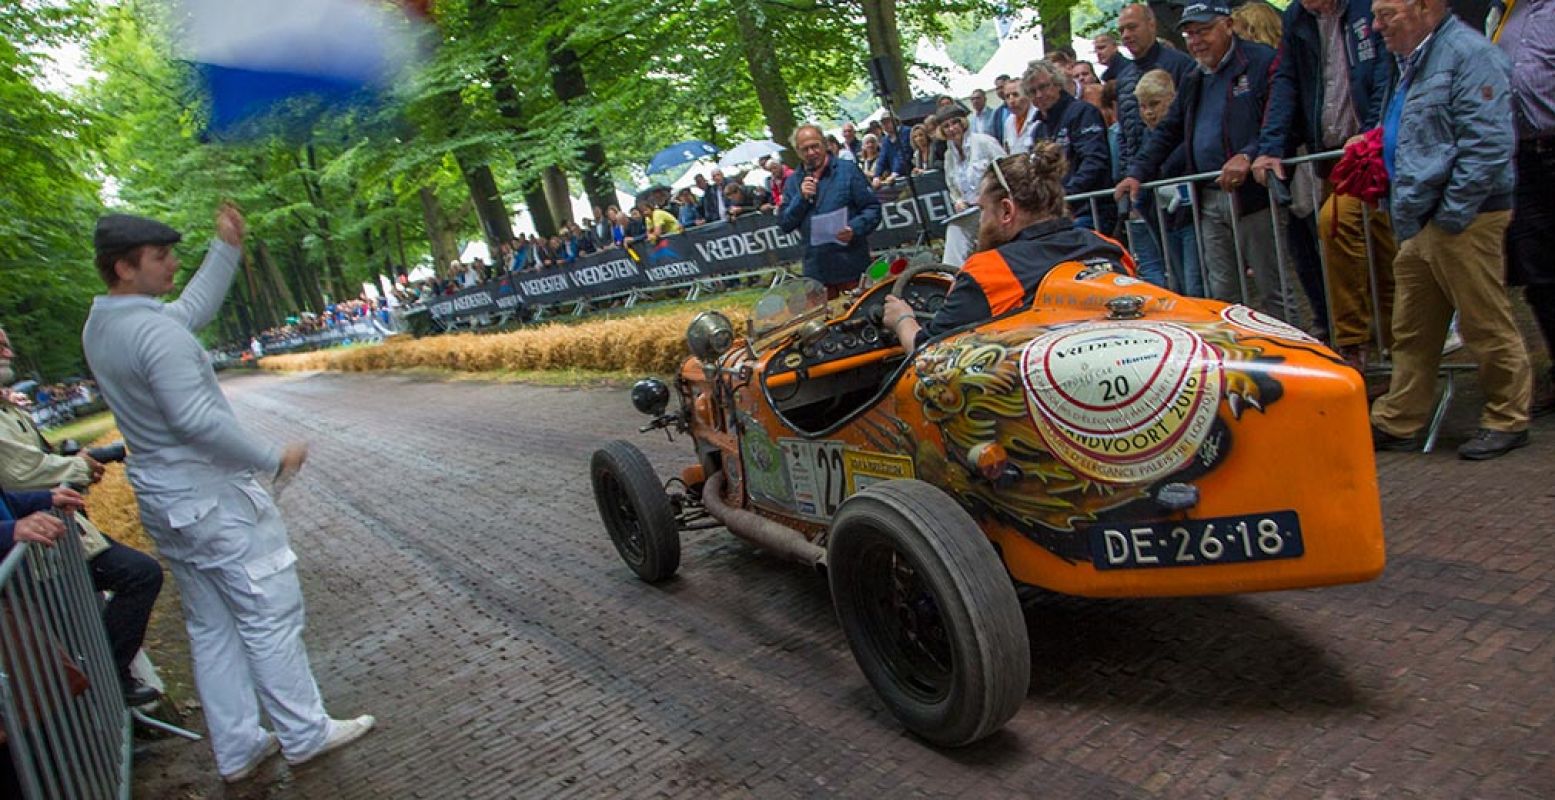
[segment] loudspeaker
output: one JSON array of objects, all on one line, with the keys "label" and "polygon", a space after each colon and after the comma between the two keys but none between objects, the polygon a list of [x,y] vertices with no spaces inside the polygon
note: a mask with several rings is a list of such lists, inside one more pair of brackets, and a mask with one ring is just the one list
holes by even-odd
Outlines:
[{"label": "loudspeaker", "polygon": [[895,65],[889,55],[880,55],[869,58],[869,70],[875,93],[879,96],[900,99],[900,93],[903,87],[897,86]]}]

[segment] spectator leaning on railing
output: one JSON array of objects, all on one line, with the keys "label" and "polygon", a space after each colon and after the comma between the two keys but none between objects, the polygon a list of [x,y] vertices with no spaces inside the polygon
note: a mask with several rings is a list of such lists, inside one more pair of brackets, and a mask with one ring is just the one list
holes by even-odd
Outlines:
[{"label": "spectator leaning on railing", "polygon": [[1515,136],[1509,99],[1509,65],[1505,56],[1487,39],[1449,14],[1443,0],[1374,0],[1375,25],[1399,63],[1402,75],[1383,109],[1383,153],[1390,183],[1389,208],[1400,247],[1394,266],[1397,294],[1393,322],[1393,369],[1389,391],[1372,406],[1373,437],[1378,449],[1412,449],[1431,412],[1442,346],[1455,309],[1464,342],[1478,364],[1480,384],[1486,398],[1477,435],[1458,449],[1461,457],[1477,460],[1494,458],[1527,443],[1531,372],[1524,344],[1513,318],[1504,280],[1504,238],[1511,217]]},{"label": "spectator leaning on railing", "polygon": [[[1270,171],[1283,180],[1287,175],[1281,159],[1292,157],[1302,144],[1312,153],[1339,148],[1363,131],[1376,127],[1381,121],[1383,99],[1392,81],[1393,66],[1380,35],[1373,28],[1370,0],[1303,0],[1291,4],[1285,12],[1279,59],[1253,169],[1255,179],[1266,185]],[[1324,183],[1325,196],[1318,220],[1334,326],[1331,334],[1343,357],[1360,368],[1364,366],[1364,346],[1370,339],[1373,315],[1362,201],[1355,197],[1333,194],[1331,185]],[[1390,340],[1388,328],[1392,307],[1392,263],[1396,247],[1387,214],[1374,210],[1369,229],[1380,297],[1376,299],[1385,347]],[[1332,164],[1319,167],[1324,176]]]},{"label": "spectator leaning on railing", "polygon": [[27,542],[51,548],[66,531],[65,525],[59,518],[47,512],[51,509],[79,511],[84,507],[84,501],[78,493],[69,489],[57,488],[50,491],[0,492],[0,558],[4,557],[16,543]]},{"label": "spectator leaning on railing", "polygon": [[[108,538],[82,514],[75,515],[95,590],[114,593],[102,613],[122,690],[129,705],[141,705],[155,700],[159,693],[131,677],[130,665],[142,645],[152,609],[162,584],[162,570],[153,558]],[[57,455],[35,427],[28,413],[8,402],[8,396],[0,392],[0,487],[10,491],[35,491],[40,494],[65,484],[84,487],[101,479],[105,468],[87,453],[71,456]],[[0,384],[8,384],[14,376],[10,365],[12,354],[7,333],[0,328]]]},{"label": "spectator leaning on railing", "polygon": [[1122,151],[1119,157],[1125,169],[1143,147],[1150,130],[1141,117],[1134,86],[1143,75],[1153,69],[1163,69],[1171,75],[1174,87],[1180,87],[1195,68],[1194,60],[1184,53],[1164,46],[1157,41],[1157,21],[1149,6],[1142,3],[1135,3],[1123,7],[1119,14],[1118,24],[1124,46],[1129,49],[1133,59],[1118,67],[1119,114],[1122,131]]},{"label": "spectator leaning on railing", "polygon": [[[1099,109],[1077,99],[1066,90],[1067,77],[1057,65],[1048,60],[1033,61],[1023,76],[1023,84],[1039,115],[1036,138],[1056,141],[1063,153],[1069,169],[1063,179],[1064,192],[1069,195],[1107,189],[1110,185],[1110,155],[1105,124]],[[1072,202],[1070,209],[1076,225],[1104,232],[1111,232],[1114,214],[1109,213],[1113,203],[1098,201],[1094,206],[1100,213],[1100,220],[1094,217],[1090,200]]]},{"label": "spectator leaning on railing", "polygon": [[1240,301],[1239,276],[1243,259],[1253,267],[1254,286],[1249,295],[1260,310],[1298,324],[1300,303],[1295,294],[1294,279],[1282,281],[1273,225],[1283,209],[1271,208],[1266,189],[1247,179],[1257,145],[1276,52],[1271,47],[1238,39],[1231,31],[1228,8],[1216,2],[1190,4],[1182,14],[1182,27],[1199,67],[1178,86],[1178,98],[1128,168],[1128,177],[1118,184],[1116,194],[1137,199],[1141,184],[1157,178],[1163,165],[1179,144],[1186,144],[1188,173],[1220,171],[1218,181],[1200,191],[1201,240],[1208,272],[1209,296],[1227,302]]}]

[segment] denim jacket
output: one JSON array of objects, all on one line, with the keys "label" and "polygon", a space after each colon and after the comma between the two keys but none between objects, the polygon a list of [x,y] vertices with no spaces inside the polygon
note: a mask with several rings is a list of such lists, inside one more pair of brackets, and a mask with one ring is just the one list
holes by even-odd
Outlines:
[{"label": "denim jacket", "polygon": [[[1389,197],[1389,209],[1395,234],[1401,242],[1419,233],[1431,221],[1450,233],[1462,233],[1480,212],[1510,209],[1514,178],[1513,158],[1516,140],[1510,103],[1510,65],[1505,55],[1485,38],[1449,13],[1426,44],[1408,84],[1400,122]],[[1393,100],[1391,90],[1383,108]]]}]

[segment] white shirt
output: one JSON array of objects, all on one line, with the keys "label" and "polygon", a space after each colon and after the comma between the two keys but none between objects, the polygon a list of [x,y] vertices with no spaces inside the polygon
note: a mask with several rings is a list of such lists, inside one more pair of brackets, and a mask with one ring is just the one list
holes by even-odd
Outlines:
[{"label": "white shirt", "polygon": [[1015,112],[1011,111],[1005,121],[1002,142],[1008,153],[1024,153],[1030,150],[1033,144],[1039,114],[1034,104],[1029,106],[1024,125],[1017,135],[1016,130],[1016,119]]},{"label": "white shirt", "polygon": [[[956,143],[948,143],[945,158],[945,171],[947,188],[953,202],[965,202],[970,205],[976,203],[980,181],[988,168],[990,162],[1007,154],[998,139],[979,133],[967,133],[959,149]],[[961,152],[962,148],[966,151],[965,156]]]},{"label": "white shirt", "polygon": [[95,298],[82,335],[85,355],[131,452],[127,462],[129,478],[144,511],[161,513],[174,528],[196,520],[215,503],[215,488],[236,479],[249,477],[255,469],[271,474],[279,468],[281,449],[256,440],[243,430],[219,386],[209,356],[193,334],[215,318],[239,264],[239,249],[214,240],[204,262],[176,301],[166,304],[153,297],[138,295],[103,295]]}]

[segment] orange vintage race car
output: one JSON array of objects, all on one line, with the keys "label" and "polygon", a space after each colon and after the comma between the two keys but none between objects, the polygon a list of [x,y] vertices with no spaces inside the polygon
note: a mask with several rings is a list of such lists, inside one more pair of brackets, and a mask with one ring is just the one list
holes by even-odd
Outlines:
[{"label": "orange vintage race car", "polygon": [[1096,264],[1067,262],[1046,275],[1029,307],[938,337],[908,354],[881,323],[884,298],[894,291],[922,315],[933,315],[950,287],[951,276],[921,266],[833,301],[811,280],[789,281],[763,296],[742,336],[716,311],[698,316],[687,333],[692,354],[673,381],[679,407],[669,412],[670,387],[650,378],[633,387],[633,404],[653,418],[645,428],[690,433],[696,461],[665,485],[637,447],[616,440],[595,453],[590,470],[601,517],[622,558],[645,581],[667,580],[680,564],[679,531],[721,525],[765,550],[825,569],[841,624],[860,668],[888,707],[913,733],[942,746],[965,745],[993,733],[1018,710],[1030,683],[1030,649],[1016,589],[1022,585],[1097,598],[1254,592],[1366,581],[1385,565],[1379,497],[1362,377],[1303,331],[1241,305],[1185,298]]}]

